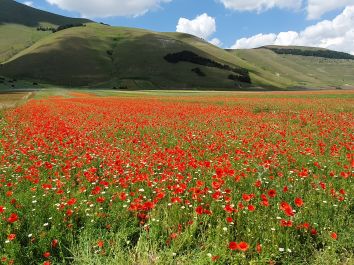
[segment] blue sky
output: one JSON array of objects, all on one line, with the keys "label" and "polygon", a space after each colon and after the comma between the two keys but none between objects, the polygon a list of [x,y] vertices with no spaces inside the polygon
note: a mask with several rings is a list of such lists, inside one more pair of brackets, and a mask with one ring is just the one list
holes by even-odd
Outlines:
[{"label": "blue sky", "polygon": [[[216,38],[221,42],[223,47],[251,48],[258,45],[280,43],[277,39],[279,33],[294,32],[290,34],[284,34],[285,40],[280,44],[301,44],[315,46],[321,46],[351,52],[350,45],[354,43],[345,38],[340,45],[333,44],[334,40],[327,41],[328,36],[324,36],[325,40],[316,38],[316,40],[300,35],[310,27],[321,27],[317,25],[326,20],[332,23],[339,16],[343,15],[343,11],[354,6],[354,0],[265,0],[152,0],[128,0],[137,3],[134,8],[128,6],[122,7],[125,0],[40,0],[22,1],[17,2],[27,3],[37,8],[64,15],[78,17],[84,16],[91,17],[96,21],[104,22],[116,26],[123,26],[143,28],[156,31],[176,31],[176,27],[182,17],[191,21],[186,21],[181,30],[198,36],[198,32],[190,28],[215,26],[216,30],[208,29],[202,37],[208,40]],[[336,39],[344,34],[350,33],[348,37],[352,36],[350,24],[344,32],[338,32],[339,36],[334,36]],[[205,13],[205,17],[214,19],[193,21],[197,16]],[[354,11],[345,17],[351,24],[354,20]],[[124,11],[113,12],[116,8]],[[243,39],[237,45],[236,40]],[[326,6],[322,4],[325,2],[330,3]],[[322,27],[317,31],[325,31]],[[138,5],[144,5],[141,10]],[[98,6],[100,11],[95,12]],[[208,20],[212,24],[207,24]]]}]

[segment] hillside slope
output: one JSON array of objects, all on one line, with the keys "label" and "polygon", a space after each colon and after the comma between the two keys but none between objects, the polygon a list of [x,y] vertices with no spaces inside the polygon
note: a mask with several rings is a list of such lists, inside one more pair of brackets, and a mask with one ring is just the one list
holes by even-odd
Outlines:
[{"label": "hillside slope", "polygon": [[50,34],[50,31],[38,31],[36,27],[51,27],[56,28],[57,26],[75,23],[87,23],[92,21],[85,19],[81,19],[71,18],[54,14],[27,6],[12,0],[0,0],[0,63],[5,61],[24,49],[31,46],[34,43]]},{"label": "hillside slope", "polygon": [[[256,49],[230,50],[229,52],[241,58],[251,64],[256,65],[266,71],[277,75],[279,79],[287,80],[289,87],[307,87],[311,88],[326,87],[344,87],[348,85],[354,86],[354,60],[354,56],[323,49],[307,47],[266,46]],[[353,59],[345,59],[327,58],[332,56],[340,58],[353,58]],[[311,54],[316,56],[309,56]]]},{"label": "hillside slope", "polygon": [[[237,80],[239,74],[237,69],[244,69],[247,63],[223,50],[212,45],[196,37],[190,35],[177,33],[159,33],[138,29],[114,27],[94,23],[90,23],[85,27],[77,27],[64,30],[50,35],[14,56],[1,67],[0,74],[20,79],[38,80],[60,85],[77,86],[99,86],[145,88],[186,88],[190,87],[213,88],[228,88],[233,89],[248,85]],[[203,59],[201,62],[191,62],[183,59],[175,63],[168,62],[164,57],[169,54],[177,56],[184,51],[188,51]],[[205,60],[217,63],[214,65],[206,65]],[[249,74],[246,68],[245,75]]]},{"label": "hillside slope", "polygon": [[93,22],[87,19],[75,18],[66,17],[37,9],[17,2],[13,0],[0,0],[0,24],[17,24],[24,25],[30,27],[35,27],[49,25],[61,25],[73,23],[84,23]]}]

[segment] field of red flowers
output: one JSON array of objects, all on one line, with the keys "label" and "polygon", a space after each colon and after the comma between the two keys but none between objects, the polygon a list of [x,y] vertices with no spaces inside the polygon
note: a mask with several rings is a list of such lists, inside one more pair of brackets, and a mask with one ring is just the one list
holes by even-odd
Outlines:
[{"label": "field of red flowers", "polygon": [[0,127],[0,264],[250,264],[351,264],[354,253],[354,187],[353,183],[354,149],[353,120],[354,94],[312,95],[298,93],[290,94],[234,94],[210,96],[130,96],[104,97],[74,93],[71,98],[55,97],[32,99],[20,107],[4,112]]}]

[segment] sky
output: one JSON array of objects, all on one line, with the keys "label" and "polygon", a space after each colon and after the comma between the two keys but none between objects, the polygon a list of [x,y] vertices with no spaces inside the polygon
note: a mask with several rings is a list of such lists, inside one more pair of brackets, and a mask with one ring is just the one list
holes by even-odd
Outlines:
[{"label": "sky", "polygon": [[115,26],[122,26],[143,28],[155,31],[171,32],[175,31],[193,34],[223,48],[253,48],[265,45],[292,45],[322,47],[354,54],[354,0],[30,0],[17,1],[37,8],[63,15],[75,17],[84,17]]}]

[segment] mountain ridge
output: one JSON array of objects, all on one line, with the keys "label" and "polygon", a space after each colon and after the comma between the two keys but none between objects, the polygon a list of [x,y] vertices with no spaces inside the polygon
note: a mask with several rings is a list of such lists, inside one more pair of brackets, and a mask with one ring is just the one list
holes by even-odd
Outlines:
[{"label": "mountain ridge", "polygon": [[48,24],[57,26],[72,23],[88,23],[93,21],[88,19],[76,18],[72,18],[60,15],[55,14],[45,11],[34,8],[20,3],[13,0],[0,0],[0,24],[18,24],[27,26],[32,27],[37,27],[43,24],[48,26]]}]

